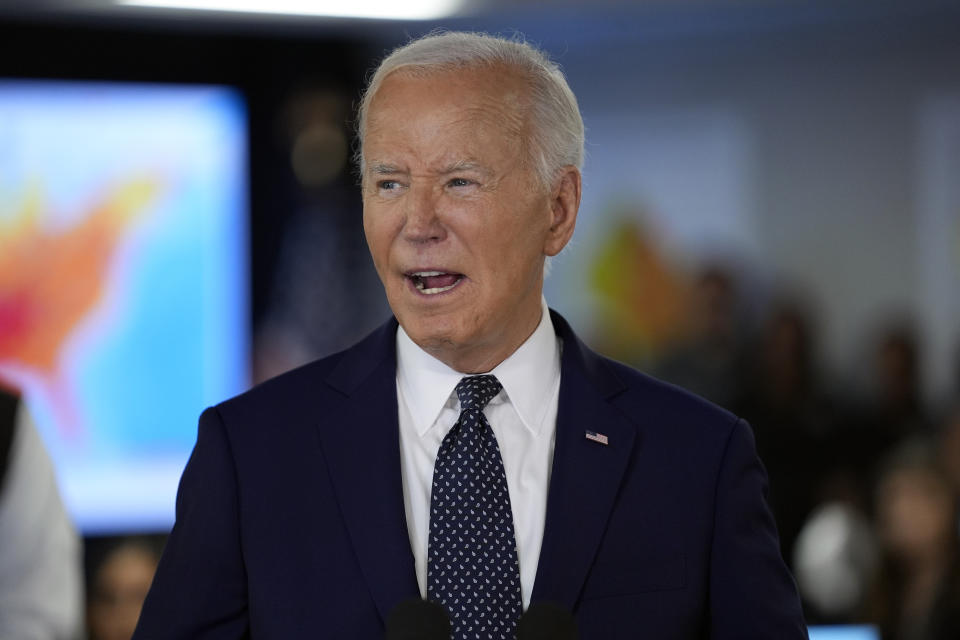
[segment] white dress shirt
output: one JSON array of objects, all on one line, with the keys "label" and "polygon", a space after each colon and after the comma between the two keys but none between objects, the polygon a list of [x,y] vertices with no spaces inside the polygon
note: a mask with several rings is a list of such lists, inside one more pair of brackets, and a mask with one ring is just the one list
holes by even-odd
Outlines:
[{"label": "white dress shirt", "polygon": [[[518,552],[523,606],[528,608],[536,574],[544,528],[548,487],[554,449],[560,376],[560,345],[544,301],[541,320],[536,330],[515,352],[489,373],[496,376],[503,388],[490,402],[484,411],[499,445],[503,460],[511,503]],[[413,342],[401,327],[397,334],[397,391],[399,418],[402,480],[406,518],[421,595],[426,596],[430,501],[434,466],[441,441],[459,418],[460,409],[455,387],[464,376],[428,354]]]}]

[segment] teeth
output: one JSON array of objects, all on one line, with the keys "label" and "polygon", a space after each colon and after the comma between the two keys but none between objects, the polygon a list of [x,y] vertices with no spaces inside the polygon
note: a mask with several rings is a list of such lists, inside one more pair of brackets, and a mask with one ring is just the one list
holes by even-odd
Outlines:
[{"label": "teeth", "polygon": [[420,292],[431,295],[441,293],[449,290],[456,286],[459,281],[449,286],[425,289],[422,282],[418,282],[416,286]]},{"label": "teeth", "polygon": [[408,276],[412,279],[414,284],[419,292],[429,295],[433,295],[445,292],[450,290],[458,285],[463,276],[458,277],[456,281],[450,285],[441,287],[427,288],[425,286],[424,278],[434,276],[446,275],[448,272],[432,271],[411,272]]}]

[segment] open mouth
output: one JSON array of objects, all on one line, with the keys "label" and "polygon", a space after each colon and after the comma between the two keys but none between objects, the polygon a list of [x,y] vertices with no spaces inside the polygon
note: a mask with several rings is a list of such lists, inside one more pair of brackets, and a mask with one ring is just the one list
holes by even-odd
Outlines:
[{"label": "open mouth", "polygon": [[428,295],[433,295],[443,293],[452,289],[465,277],[461,274],[436,271],[418,271],[405,274],[411,280],[416,288],[419,292]]}]

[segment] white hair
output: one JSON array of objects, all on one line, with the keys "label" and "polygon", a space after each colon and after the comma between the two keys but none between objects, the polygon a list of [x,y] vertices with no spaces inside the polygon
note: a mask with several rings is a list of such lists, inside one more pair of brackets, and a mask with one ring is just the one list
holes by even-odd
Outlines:
[{"label": "white hair", "polygon": [[573,166],[582,169],[584,154],[584,127],[576,99],[559,67],[545,53],[522,40],[519,36],[512,39],[471,32],[434,32],[396,49],[383,60],[372,75],[361,100],[358,112],[357,131],[359,143],[356,159],[362,177],[363,173],[363,148],[369,104],[385,79],[391,74],[401,69],[422,73],[439,72],[468,67],[508,66],[525,77],[529,93],[528,120],[531,127],[531,138],[527,141],[532,167],[544,187],[552,185],[562,167]]}]

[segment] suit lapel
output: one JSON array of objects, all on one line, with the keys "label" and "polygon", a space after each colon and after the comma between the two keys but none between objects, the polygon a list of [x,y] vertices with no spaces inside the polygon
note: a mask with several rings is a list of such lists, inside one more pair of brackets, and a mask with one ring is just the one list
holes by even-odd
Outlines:
[{"label": "suit lapel", "polygon": [[[609,368],[577,339],[561,316],[553,314],[554,326],[564,345],[555,450],[548,496],[545,529],[532,601],[552,601],[573,611],[602,538],[634,445],[636,427],[608,401],[625,388]],[[609,442],[605,445],[586,438],[587,430],[605,435]]]},{"label": "suit lapel", "polygon": [[318,431],[338,501],[361,568],[381,617],[385,619],[394,606],[401,601],[420,597],[406,523],[402,492],[395,376],[395,336],[397,324],[393,319],[357,347],[348,351],[326,381],[346,397],[339,415],[328,416]]}]

